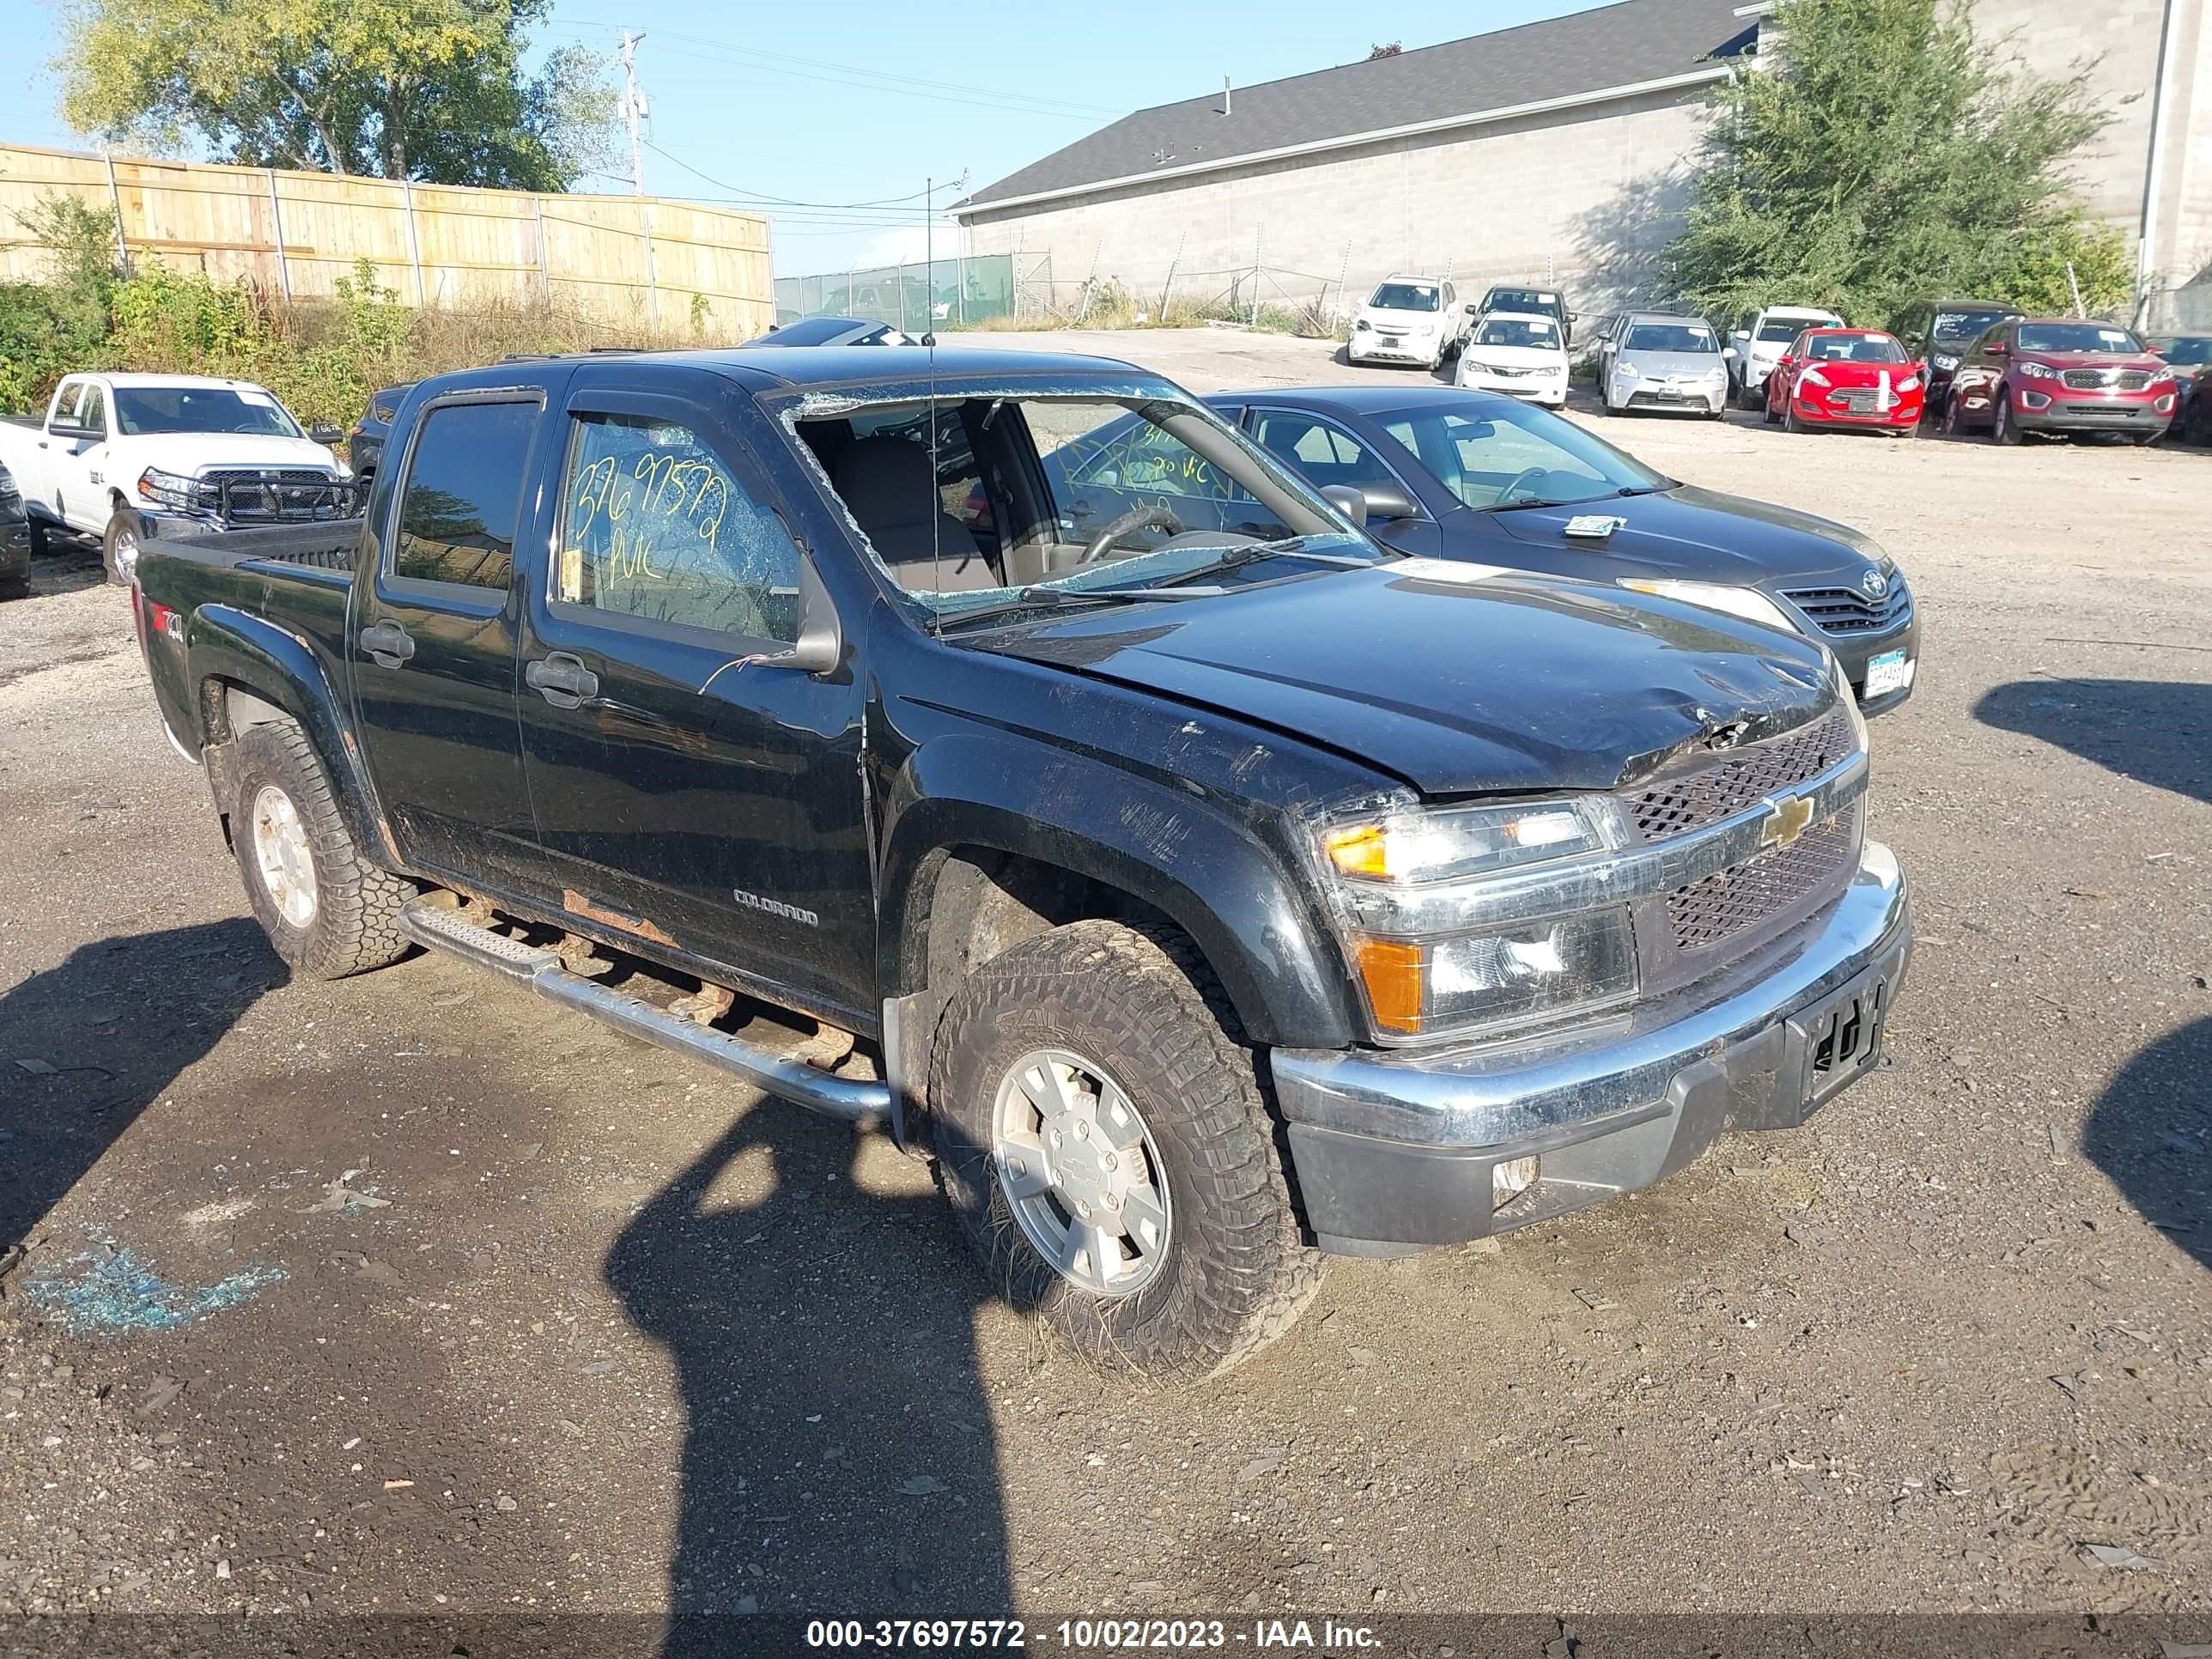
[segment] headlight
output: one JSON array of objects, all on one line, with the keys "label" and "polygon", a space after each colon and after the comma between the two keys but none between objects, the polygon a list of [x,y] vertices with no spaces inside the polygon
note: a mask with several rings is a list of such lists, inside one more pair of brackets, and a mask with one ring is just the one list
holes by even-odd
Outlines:
[{"label": "headlight", "polygon": [[1353,325],[1353,331],[1369,331],[1370,328],[1370,321],[1363,317],[1356,320]]},{"label": "headlight", "polygon": [[137,495],[143,499],[180,511],[188,510],[193,506],[194,482],[187,477],[150,468],[141,474],[137,485]]},{"label": "headlight", "polygon": [[1632,930],[1626,907],[1615,907],[1431,940],[1361,939],[1354,951],[1371,1016],[1378,1030],[1415,1036],[1461,1026],[1513,1024],[1632,997],[1638,985]]},{"label": "headlight", "polygon": [[1815,367],[1808,367],[1802,373],[1802,382],[1825,387],[1830,386],[1831,382],[1823,371]]},{"label": "headlight", "polygon": [[2154,387],[2175,381],[2178,378],[2171,367],[2166,367],[2154,372],[2147,383],[2148,386]]},{"label": "headlight", "polygon": [[1717,383],[1725,381],[1728,377],[1728,371],[1723,364],[1708,370],[1705,378],[1710,381]]},{"label": "headlight", "polygon": [[1339,902],[1353,962],[1377,1031],[1415,1036],[1470,1026],[1520,1023],[1633,994],[1638,984],[1632,927],[1622,905],[1481,927],[1485,893],[1528,868],[1607,850],[1611,844],[1596,807],[1571,799],[1432,810],[1409,809],[1320,830],[1318,848]]},{"label": "headlight", "polygon": [[2056,380],[2060,378],[2058,371],[2039,363],[2030,362],[2021,362],[2016,366],[2019,373],[2025,378],[2035,380]]},{"label": "headlight", "polygon": [[1619,585],[1629,589],[1723,611],[1741,619],[1793,633],[1800,631],[1772,602],[1753,588],[1719,584],[1671,580],[1621,579]]},{"label": "headlight", "polygon": [[1491,872],[1534,862],[1603,849],[1605,842],[1586,811],[1571,801],[1564,801],[1408,812],[1329,830],[1323,836],[1323,852],[1339,875],[1363,881],[1404,883],[1428,882]]},{"label": "headlight", "polygon": [[1907,393],[1918,389],[1919,382],[1917,375],[1909,374],[1895,383],[1893,390],[1899,394]]},{"label": "headlight", "polygon": [[1960,359],[1957,356],[1947,354],[1939,354],[1933,358],[1934,367],[1947,373],[1955,371],[1959,366]]},{"label": "headlight", "polygon": [[1616,373],[1623,378],[1632,379],[1640,378],[1640,374],[1634,363],[1624,359],[1617,362]]}]

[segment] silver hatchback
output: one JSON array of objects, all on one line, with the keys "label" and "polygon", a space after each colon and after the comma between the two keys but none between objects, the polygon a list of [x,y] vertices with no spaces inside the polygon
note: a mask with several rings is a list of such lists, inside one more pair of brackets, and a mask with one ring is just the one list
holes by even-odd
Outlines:
[{"label": "silver hatchback", "polygon": [[1719,339],[1705,319],[1687,315],[1638,312],[1626,313],[1615,321],[1600,344],[1597,363],[1601,403],[1608,415],[1644,409],[1692,413],[1718,420],[1723,416],[1729,392],[1729,376]]}]

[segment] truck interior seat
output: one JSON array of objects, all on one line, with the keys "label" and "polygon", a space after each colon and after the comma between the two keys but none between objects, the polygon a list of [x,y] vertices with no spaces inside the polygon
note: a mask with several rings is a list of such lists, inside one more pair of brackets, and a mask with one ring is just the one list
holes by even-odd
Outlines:
[{"label": "truck interior seat", "polygon": [[943,511],[932,478],[929,453],[919,445],[902,438],[880,434],[859,439],[834,454],[832,477],[836,488],[878,555],[901,586],[911,591],[972,591],[1005,585],[969,532],[958,520]]}]

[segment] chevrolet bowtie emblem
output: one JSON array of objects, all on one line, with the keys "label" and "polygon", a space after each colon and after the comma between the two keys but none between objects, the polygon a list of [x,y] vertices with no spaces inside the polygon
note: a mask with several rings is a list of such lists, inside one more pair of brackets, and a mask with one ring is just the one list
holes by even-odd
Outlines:
[{"label": "chevrolet bowtie emblem", "polygon": [[1813,814],[1812,802],[1802,796],[1790,796],[1777,801],[1762,823],[1760,842],[1762,847],[1788,848],[1800,837],[1810,823]]}]

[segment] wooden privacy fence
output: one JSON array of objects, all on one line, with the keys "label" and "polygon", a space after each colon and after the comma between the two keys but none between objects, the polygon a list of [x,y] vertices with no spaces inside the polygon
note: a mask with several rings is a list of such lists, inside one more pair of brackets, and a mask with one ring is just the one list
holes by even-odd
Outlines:
[{"label": "wooden privacy fence", "polygon": [[116,215],[125,265],[150,259],[225,282],[244,278],[286,300],[325,296],[366,258],[383,283],[417,307],[454,308],[488,302],[538,303],[616,325],[689,328],[698,295],[716,337],[744,338],[765,331],[775,318],[768,222],[757,215],[651,197],[560,194],[421,185],[374,178],[179,161],[130,160],[75,152],[0,144],[0,279],[38,280],[47,264],[19,218],[47,193],[69,194]]}]

